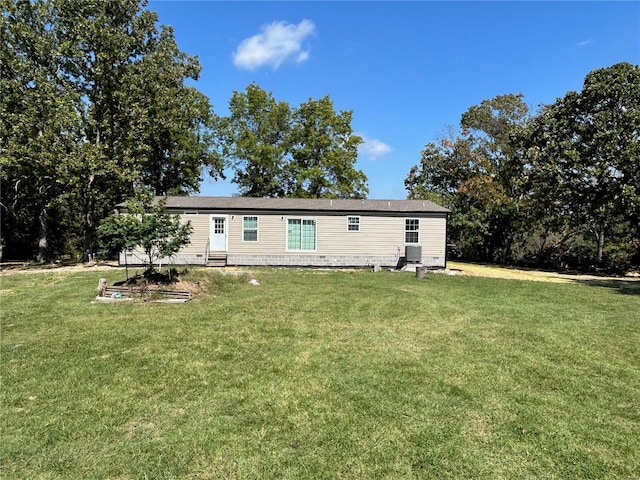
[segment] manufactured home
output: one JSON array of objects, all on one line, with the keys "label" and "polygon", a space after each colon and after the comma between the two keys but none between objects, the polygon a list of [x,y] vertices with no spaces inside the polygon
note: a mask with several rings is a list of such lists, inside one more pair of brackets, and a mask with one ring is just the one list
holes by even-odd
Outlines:
[{"label": "manufactured home", "polygon": [[[191,223],[193,230],[190,243],[171,259],[162,259],[161,263],[204,265],[348,267],[371,266],[395,267],[408,262],[430,267],[446,267],[446,235],[449,210],[427,200],[317,199],[231,197],[192,197],[166,196],[166,210]],[[139,257],[131,252],[122,252],[119,262],[131,264],[140,263]]]}]

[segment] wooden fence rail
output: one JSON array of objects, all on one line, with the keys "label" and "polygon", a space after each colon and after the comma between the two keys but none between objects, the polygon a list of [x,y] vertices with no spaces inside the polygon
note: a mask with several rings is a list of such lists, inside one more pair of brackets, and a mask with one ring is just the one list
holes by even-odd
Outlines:
[{"label": "wooden fence rail", "polygon": [[98,294],[96,298],[97,301],[109,301],[125,299],[142,298],[148,298],[153,299],[157,297],[157,299],[176,302],[185,302],[191,299],[191,293],[188,291],[172,290],[154,286],[147,286],[143,287],[137,286],[111,286],[107,285],[106,279],[100,279],[98,287]]}]

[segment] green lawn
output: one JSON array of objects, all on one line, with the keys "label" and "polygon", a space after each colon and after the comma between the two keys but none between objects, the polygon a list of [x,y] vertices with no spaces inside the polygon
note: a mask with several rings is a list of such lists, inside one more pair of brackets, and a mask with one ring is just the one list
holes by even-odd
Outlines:
[{"label": "green lawn", "polygon": [[[185,304],[91,304],[101,272],[18,274],[1,276],[0,479],[159,479],[164,478],[313,479],[503,478],[507,479],[640,478],[640,283],[558,284],[429,274],[423,281],[408,273],[266,269],[253,271],[261,286],[211,272],[195,271],[192,276],[215,295]],[[109,282],[124,278],[124,271],[109,271]]]}]

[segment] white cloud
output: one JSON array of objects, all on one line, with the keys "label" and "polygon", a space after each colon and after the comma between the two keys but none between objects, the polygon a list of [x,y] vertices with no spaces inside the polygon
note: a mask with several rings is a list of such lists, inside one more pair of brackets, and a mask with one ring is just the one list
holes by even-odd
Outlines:
[{"label": "white cloud", "polygon": [[577,43],[577,46],[580,47],[585,47],[593,43],[593,40],[591,39],[587,39],[582,41],[581,41]]},{"label": "white cloud", "polygon": [[360,153],[368,157],[372,160],[376,159],[389,153],[392,151],[391,147],[379,140],[375,139],[371,139],[361,135],[359,135],[363,138],[364,142],[360,145],[358,149]]},{"label": "white cloud", "polygon": [[271,66],[274,70],[287,60],[292,60],[297,63],[305,62],[309,57],[309,51],[303,48],[302,42],[310,35],[315,32],[315,25],[309,20],[304,20],[297,24],[289,24],[285,22],[274,22],[263,27],[260,33],[242,41],[233,55],[233,62],[236,67],[243,69],[252,70],[265,65]]}]

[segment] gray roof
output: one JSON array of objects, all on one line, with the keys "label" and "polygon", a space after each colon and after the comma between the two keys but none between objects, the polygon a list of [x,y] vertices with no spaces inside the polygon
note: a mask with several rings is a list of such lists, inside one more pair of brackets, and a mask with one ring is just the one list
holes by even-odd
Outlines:
[{"label": "gray roof", "polygon": [[261,210],[349,212],[376,212],[399,213],[411,212],[416,213],[450,213],[448,209],[427,200],[334,199],[269,198],[245,197],[178,196],[167,196],[166,201],[166,207],[170,209],[209,210]]}]

